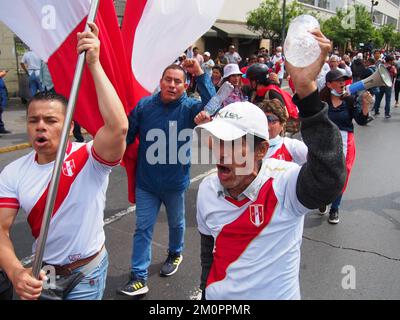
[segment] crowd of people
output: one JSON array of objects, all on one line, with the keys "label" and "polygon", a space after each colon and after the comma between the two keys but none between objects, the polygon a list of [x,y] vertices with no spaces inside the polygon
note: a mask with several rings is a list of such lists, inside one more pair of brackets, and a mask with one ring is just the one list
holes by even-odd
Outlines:
[{"label": "crowd of people", "polygon": [[[101,299],[105,288],[109,255],[104,245],[103,214],[109,175],[113,167],[119,164],[126,147],[140,137],[136,175],[136,218],[128,279],[117,292],[124,295],[139,296],[148,292],[148,269],[151,263],[151,245],[154,228],[161,204],[165,204],[169,229],[169,240],[167,257],[160,270],[160,276],[168,277],[175,274],[183,260],[185,225],[185,195],[190,182],[190,161],[180,161],[180,150],[192,139],[191,135],[206,137],[203,147],[210,150],[217,161],[217,174],[203,179],[197,197],[197,221],[200,234],[201,262],[200,288],[204,299],[300,299],[300,251],[305,213],[318,209],[322,214],[330,207],[328,222],[339,223],[339,206],[355,159],[354,130],[353,119],[361,126],[368,123],[375,95],[375,115],[379,114],[379,104],[387,88],[378,88],[351,96],[346,93],[346,83],[367,77],[378,63],[383,63],[395,80],[397,75],[392,56],[365,57],[358,55],[354,58],[332,54],[330,41],[319,31],[312,32],[322,51],[318,60],[306,68],[296,68],[286,61],[280,46],[271,57],[264,47],[244,61],[232,44],[227,51],[219,50],[215,59],[206,51],[202,55],[197,47],[191,48],[174,63],[166,67],[161,76],[159,90],[149,97],[142,98],[127,117],[122,104],[101,65],[97,25],[90,24],[92,30],[78,34],[78,52],[86,51],[86,61],[95,85],[104,125],[89,143],[71,143],[67,149],[64,162],[69,168],[61,179],[58,203],[51,221],[44,260],[45,264],[53,266],[68,285],[62,293],[62,299]],[[3,279],[8,279],[22,299],[38,299],[43,293],[44,272],[38,280],[33,277],[31,269],[22,267],[8,235],[20,207],[24,210],[33,234],[37,239],[44,207],[43,193],[49,183],[65,116],[66,99],[51,90],[41,90],[39,65],[28,54],[23,61],[31,79],[34,96],[27,106],[28,135],[34,151],[6,166],[0,175],[0,263]],[[203,110],[223,83],[229,81],[234,89],[214,116]],[[165,137],[165,162],[149,161],[155,139],[148,139],[155,130],[162,131]],[[170,148],[169,142],[185,130],[191,131],[185,139],[177,139],[175,148]],[[285,74],[289,74],[293,97],[282,86]],[[301,134],[303,141],[286,136],[287,131]],[[390,97],[389,103],[385,118],[390,118]],[[190,148],[185,152],[190,158]]]}]

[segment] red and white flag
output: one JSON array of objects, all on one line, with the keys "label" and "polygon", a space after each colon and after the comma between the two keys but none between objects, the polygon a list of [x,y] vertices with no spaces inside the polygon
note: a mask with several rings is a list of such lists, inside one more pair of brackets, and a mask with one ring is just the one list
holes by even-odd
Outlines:
[{"label": "red and white flag", "polygon": [[[43,60],[47,62],[54,84],[56,92],[69,98],[78,56],[76,49],[77,43],[77,32],[83,32],[90,6],[90,0],[70,0],[66,1],[52,0],[1,0],[0,5],[0,19],[25,43]],[[125,51],[116,15],[113,0],[101,0],[99,6],[98,13],[95,21],[100,30],[99,37],[101,44],[101,53],[100,60],[106,73],[116,90],[127,112],[133,107],[133,81],[132,73],[127,66],[127,60],[124,53]],[[93,136],[104,123],[97,107],[97,99],[94,84],[86,64],[82,76],[81,85],[77,99],[74,120],[78,121]],[[19,19],[15,19],[18,15]]]},{"label": "red and white flag", "polygon": [[[183,51],[210,29],[222,9],[224,0],[127,0],[123,22],[122,33],[118,26],[113,0],[101,0],[95,21],[100,31],[101,51],[100,60],[105,71],[116,90],[128,114],[143,96],[148,95],[157,88],[163,69],[173,62]],[[76,50],[77,39],[76,34],[83,31],[90,6],[91,0],[70,0],[66,1],[54,0],[0,0],[0,20],[4,23],[43,60],[48,63],[50,72],[57,92],[69,97],[71,87],[78,56]],[[102,119],[97,107],[97,100],[94,86],[89,70],[85,67],[77,100],[74,118],[93,136],[103,124]],[[131,147],[127,150],[125,161],[129,182],[130,201],[134,203],[134,178],[136,155],[135,147]]]}]

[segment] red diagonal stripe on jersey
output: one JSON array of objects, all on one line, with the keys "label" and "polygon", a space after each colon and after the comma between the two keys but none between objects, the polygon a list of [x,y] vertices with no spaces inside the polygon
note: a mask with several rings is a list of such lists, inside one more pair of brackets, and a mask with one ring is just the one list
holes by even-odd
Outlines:
[{"label": "red diagonal stripe on jersey", "polygon": [[[269,179],[260,190],[259,195],[256,201],[249,204],[248,208],[233,222],[224,226],[215,241],[215,249],[213,263],[207,281],[207,286],[215,282],[223,280],[226,275],[227,268],[241,256],[248,246],[270,222],[277,203],[277,199],[273,190],[272,185],[273,179]],[[258,227],[251,222],[251,211],[250,207],[255,205],[263,205],[264,211],[263,221]]]},{"label": "red diagonal stripe on jersey", "polygon": [[[76,151],[69,155],[64,161],[64,163],[67,161],[74,161],[74,172],[73,176],[68,176],[61,172],[60,180],[55,203],[54,208],[52,213],[52,217],[53,217],[67,196],[73,183],[80,172],[86,163],[89,155],[87,151],[86,143]],[[30,225],[32,230],[32,234],[35,239],[39,236],[41,226],[47,197],[49,189],[49,184],[46,189],[40,198],[30,212],[28,218],[28,222]]]},{"label": "red diagonal stripe on jersey", "polygon": [[287,149],[284,143],[283,142],[281,148],[280,148],[270,157],[275,159],[284,160],[290,162],[294,161],[291,155]]},{"label": "red diagonal stripe on jersey", "polygon": [[4,208],[19,209],[19,203],[18,199],[14,198],[0,198],[0,208]]}]

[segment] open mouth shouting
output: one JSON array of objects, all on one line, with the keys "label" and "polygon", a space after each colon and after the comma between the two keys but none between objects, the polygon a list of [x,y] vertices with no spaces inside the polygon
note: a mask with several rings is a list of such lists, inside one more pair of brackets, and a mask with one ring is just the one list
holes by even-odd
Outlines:
[{"label": "open mouth shouting", "polygon": [[221,182],[229,180],[232,176],[233,172],[232,168],[231,168],[228,166],[220,164],[217,164],[218,176]]},{"label": "open mouth shouting", "polygon": [[48,144],[48,139],[44,136],[38,136],[34,141],[34,145],[39,148],[43,148],[44,147]]}]

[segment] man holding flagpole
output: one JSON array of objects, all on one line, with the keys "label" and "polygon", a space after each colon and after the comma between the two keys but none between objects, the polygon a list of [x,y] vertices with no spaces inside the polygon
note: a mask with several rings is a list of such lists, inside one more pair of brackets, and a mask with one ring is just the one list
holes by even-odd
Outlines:
[{"label": "man holding flagpole", "polygon": [[[114,166],[118,165],[125,150],[128,123],[123,106],[114,88],[105,73],[99,60],[100,48],[97,26],[93,23],[88,23],[92,31],[78,33],[78,53],[86,51],[86,61],[94,82],[101,115],[104,123],[90,143],[70,143],[67,148],[55,204],[47,239],[44,257],[44,264],[54,267],[57,274],[56,283],[58,288],[58,279],[72,279],[71,285],[62,294],[62,299],[80,300],[101,299],[104,293],[108,264],[108,256],[104,246],[103,214],[109,174]],[[9,232],[20,207],[24,211],[31,228],[33,236],[37,239],[42,221],[46,199],[54,163],[60,142],[62,129],[64,122],[67,103],[64,97],[56,94],[40,93],[31,100],[27,108],[27,129],[29,138],[34,150],[27,155],[9,164],[0,175],[0,267],[4,270],[21,299],[38,299],[42,292],[42,280],[46,279],[42,271],[39,281],[33,277],[31,269],[23,267],[16,255],[9,237]]]}]

